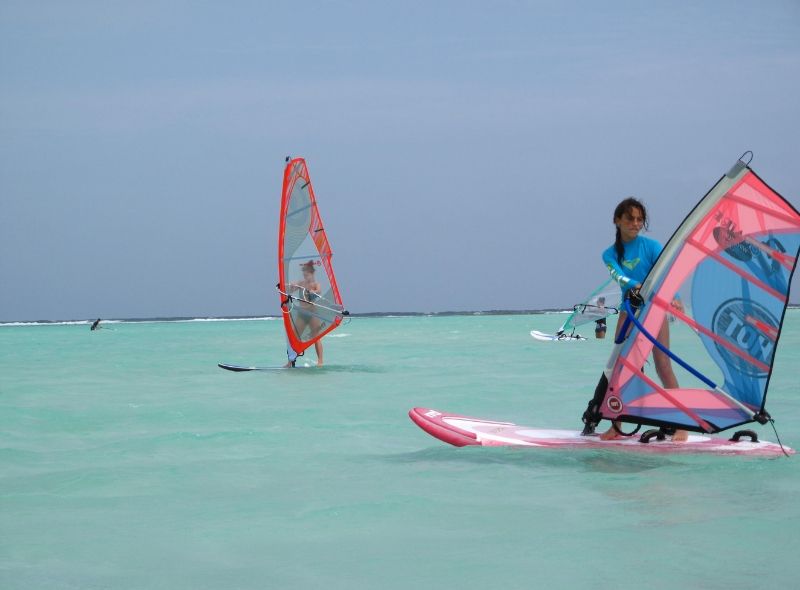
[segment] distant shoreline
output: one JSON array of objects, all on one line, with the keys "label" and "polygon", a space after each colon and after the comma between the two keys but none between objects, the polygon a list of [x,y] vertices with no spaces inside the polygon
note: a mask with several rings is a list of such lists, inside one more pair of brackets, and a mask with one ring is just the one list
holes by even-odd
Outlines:
[{"label": "distant shoreline", "polygon": [[[572,309],[564,309],[549,308],[533,310],[499,310],[465,311],[415,312],[383,312],[353,313],[349,317],[360,318],[387,318],[420,317],[482,316],[537,315],[552,313],[570,313]],[[119,318],[102,319],[100,324],[137,323],[200,322],[239,321],[262,321],[279,320],[280,316],[263,315],[259,316],[235,316],[181,317]],[[97,318],[89,319],[0,321],[0,327],[44,325],[91,325]],[[788,309],[800,309],[800,303],[794,303],[787,305]]]}]

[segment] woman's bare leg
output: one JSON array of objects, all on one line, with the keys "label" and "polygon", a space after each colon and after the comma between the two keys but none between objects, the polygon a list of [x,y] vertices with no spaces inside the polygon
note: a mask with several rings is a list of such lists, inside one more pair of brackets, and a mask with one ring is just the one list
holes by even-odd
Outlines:
[{"label": "woman's bare leg", "polygon": [[323,349],[321,339],[315,342],[314,347],[315,345],[315,350],[317,357],[317,366],[323,366]]},{"label": "woman's bare leg", "polygon": [[[675,389],[679,387],[678,382],[671,365],[671,359],[663,352],[657,348],[654,348],[653,354],[656,371],[665,389]],[[657,341],[667,348],[669,348],[670,339],[669,332],[669,323],[664,321],[658,335]],[[688,437],[688,432],[684,430],[677,430],[672,438],[673,441],[678,442],[686,441]]]},{"label": "woman's bare leg", "polygon": [[[311,335],[312,337],[317,335],[322,327],[322,323],[319,318],[313,317],[309,319],[309,324],[311,331]],[[314,343],[315,350],[317,357],[317,366],[323,366],[323,349],[321,339]]]},{"label": "woman's bare leg", "polygon": [[[659,349],[654,347],[653,354],[656,371],[665,389],[671,389],[678,388],[678,384],[677,379],[673,371],[670,358],[663,352]],[[668,349],[670,344],[669,328],[669,324],[665,321],[662,325],[657,338],[658,342]]]}]

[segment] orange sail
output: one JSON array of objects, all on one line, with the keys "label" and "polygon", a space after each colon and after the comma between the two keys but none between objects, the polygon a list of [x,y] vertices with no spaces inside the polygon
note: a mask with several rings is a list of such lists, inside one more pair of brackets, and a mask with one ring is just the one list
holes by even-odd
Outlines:
[{"label": "orange sail", "polygon": [[305,160],[301,158],[288,159],[284,173],[281,204],[278,251],[279,284],[278,289],[281,299],[281,308],[289,346],[295,353],[299,354],[341,324],[344,315],[349,315],[343,305],[332,266],[332,250],[319,211]]}]

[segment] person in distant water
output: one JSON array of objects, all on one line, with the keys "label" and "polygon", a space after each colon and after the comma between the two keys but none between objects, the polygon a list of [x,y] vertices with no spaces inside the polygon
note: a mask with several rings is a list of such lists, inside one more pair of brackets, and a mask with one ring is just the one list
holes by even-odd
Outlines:
[{"label": "person in distant water", "polygon": [[[293,296],[295,303],[293,318],[295,328],[298,334],[303,334],[308,328],[310,331],[310,337],[314,337],[322,327],[322,320],[315,314],[314,303],[321,296],[321,287],[315,277],[315,266],[313,261],[309,261],[301,264],[303,279],[296,283],[288,283],[287,288],[288,294]],[[317,366],[323,366],[323,349],[321,340],[317,340],[314,344],[317,360]],[[295,366],[297,355],[289,346],[289,361],[286,366]]]},{"label": "person in distant water", "polygon": [[[653,267],[663,248],[659,242],[651,238],[640,235],[641,231],[648,228],[646,207],[638,200],[631,197],[620,202],[615,210],[613,220],[616,230],[615,243],[603,252],[602,258],[611,276],[621,287],[624,300],[630,291],[634,299],[639,298],[639,291],[645,278]],[[677,379],[673,371],[670,359],[664,352],[654,347],[653,355],[656,371],[665,389],[673,389],[678,387]],[[664,321],[656,338],[665,348],[669,348],[669,323]],[[619,423],[613,423],[610,429],[599,437],[604,440],[621,437],[617,427]],[[681,442],[687,440],[688,435],[687,431],[677,430],[672,437],[672,441]],[[626,313],[620,310],[615,340],[626,320]],[[683,309],[681,301],[676,299],[671,303],[678,311]]]},{"label": "person in distant water", "polygon": [[92,324],[90,328],[91,331],[94,331],[100,329],[100,324],[101,320],[102,319],[98,318]]},{"label": "person in distant water", "polygon": [[[595,335],[597,339],[604,339],[607,331],[606,319],[607,318],[603,317],[595,321]],[[600,296],[597,301],[598,313],[604,313],[605,309],[605,297]]]}]

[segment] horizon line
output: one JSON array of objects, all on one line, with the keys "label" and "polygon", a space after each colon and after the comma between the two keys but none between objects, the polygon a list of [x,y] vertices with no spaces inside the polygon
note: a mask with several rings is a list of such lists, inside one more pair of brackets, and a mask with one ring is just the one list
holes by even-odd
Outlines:
[{"label": "horizon line", "polygon": [[[569,312],[571,308],[544,308],[540,309],[512,310],[466,310],[458,311],[454,310],[418,312],[414,311],[368,312],[360,313],[350,313],[347,317],[407,317],[430,316],[483,315],[533,315],[537,314]],[[102,322],[127,322],[131,323],[142,322],[213,321],[257,320],[268,319],[272,320],[279,319],[281,315],[266,315],[235,315],[213,316],[162,316],[115,318],[100,318]],[[74,319],[0,320],[0,326],[7,325],[34,324],[81,324],[94,322],[97,318],[87,319]]]},{"label": "horizon line", "polygon": [[[517,310],[509,309],[475,310],[465,310],[459,311],[453,310],[420,312],[408,311],[350,313],[347,317],[375,318],[386,317],[464,316],[473,315],[539,315],[549,313],[563,313],[572,311],[572,308],[542,308]],[[279,319],[281,315],[228,315],[224,316],[166,316],[115,318],[100,318],[101,322],[128,323],[163,322],[178,322],[201,321],[272,320]],[[40,325],[55,324],[90,324],[98,318],[92,319],[24,320],[0,320],[0,326]],[[787,304],[787,309],[800,309],[800,302]]]}]

